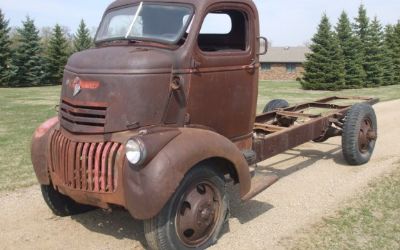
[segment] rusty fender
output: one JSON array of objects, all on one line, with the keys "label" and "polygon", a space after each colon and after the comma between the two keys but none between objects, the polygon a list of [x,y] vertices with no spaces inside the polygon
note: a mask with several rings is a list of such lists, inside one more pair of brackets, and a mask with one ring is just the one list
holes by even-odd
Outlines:
[{"label": "rusty fender", "polygon": [[31,158],[35,173],[39,183],[43,185],[49,185],[50,183],[49,173],[47,164],[49,137],[52,131],[56,126],[59,122],[58,117],[53,117],[45,122],[37,128],[33,135],[31,147]]},{"label": "rusty fender", "polygon": [[[226,138],[216,133],[206,130],[187,128],[179,129],[181,133],[168,143],[144,168],[137,170],[130,167],[128,162],[125,161],[123,186],[124,185],[126,207],[133,217],[140,220],[149,219],[157,215],[168,201],[173,194],[188,171],[202,161],[213,158],[219,158],[230,162],[234,166],[240,185],[240,193],[242,197],[249,192],[251,179],[247,163],[238,148],[230,141]],[[143,141],[146,141],[145,136],[143,136]],[[150,145],[145,146],[150,148]]]}]

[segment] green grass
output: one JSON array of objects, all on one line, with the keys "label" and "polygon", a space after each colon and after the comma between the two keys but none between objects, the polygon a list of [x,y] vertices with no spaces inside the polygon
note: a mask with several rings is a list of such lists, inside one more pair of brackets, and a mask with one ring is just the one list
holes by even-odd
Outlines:
[{"label": "green grass", "polygon": [[304,233],[295,240],[291,242],[287,248],[292,249],[323,249],[338,250],[347,249],[362,250],[369,249],[373,250],[378,249],[400,249],[400,163],[398,169],[391,175],[375,181],[369,188],[362,197],[351,202],[347,207],[343,209],[334,216],[329,218],[325,218],[323,222]]},{"label": "green grass", "polygon": [[38,88],[0,89],[0,191],[9,190],[32,185],[36,182],[30,159],[30,143],[32,135],[37,126],[49,118],[56,115],[54,107],[58,103],[59,99],[60,87],[42,87]]},{"label": "green grass", "polygon": [[[60,87],[42,87],[38,88],[0,89],[0,191],[11,190],[32,185],[36,182],[30,160],[30,145],[31,137],[36,127],[49,118],[56,115],[54,106],[58,104],[59,99]],[[300,89],[300,85],[296,82],[260,82],[259,93],[260,93],[258,111],[261,111],[264,105],[271,99],[282,98],[286,99],[292,104],[318,99],[322,97],[334,95],[355,95],[374,96],[379,97],[383,100],[400,99],[400,85],[375,89],[348,90],[340,92],[312,91],[305,91]]]}]

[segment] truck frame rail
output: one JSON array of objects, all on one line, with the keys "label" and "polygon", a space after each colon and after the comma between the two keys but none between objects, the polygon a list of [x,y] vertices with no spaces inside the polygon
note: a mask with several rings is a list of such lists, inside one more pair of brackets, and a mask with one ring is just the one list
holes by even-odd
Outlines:
[{"label": "truck frame rail", "polygon": [[340,97],[334,96],[289,107],[258,115],[254,127],[254,132],[255,138],[253,144],[253,149],[257,155],[256,162],[259,162],[279,154],[287,150],[295,147],[312,140],[318,142],[322,142],[332,137],[341,135],[344,121],[347,112],[354,103],[367,103],[371,105],[378,103],[379,99],[364,97]]}]

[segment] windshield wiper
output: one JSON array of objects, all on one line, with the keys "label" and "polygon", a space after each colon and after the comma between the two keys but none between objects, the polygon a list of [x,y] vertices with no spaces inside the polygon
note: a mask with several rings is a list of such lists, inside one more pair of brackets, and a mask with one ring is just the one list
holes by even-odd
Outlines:
[{"label": "windshield wiper", "polygon": [[143,2],[140,2],[140,4],[137,11],[131,24],[126,34],[125,38],[127,39],[129,37],[129,33],[130,34],[137,19],[138,18],[143,6]]}]

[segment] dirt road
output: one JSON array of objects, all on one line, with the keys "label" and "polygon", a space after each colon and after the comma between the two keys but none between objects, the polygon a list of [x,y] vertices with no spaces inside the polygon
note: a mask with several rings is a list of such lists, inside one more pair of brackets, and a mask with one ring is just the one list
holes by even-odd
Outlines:
[{"label": "dirt road", "polygon": [[[375,105],[379,122],[379,139],[373,159],[369,164],[361,167],[348,167],[343,160],[341,153],[340,138],[334,138],[323,144],[309,143],[265,162],[261,168],[275,172],[283,178],[279,182],[249,202],[242,204],[231,189],[231,218],[223,236],[214,249],[281,249],[280,240],[293,234],[298,230],[308,226],[335,210],[347,199],[355,196],[374,178],[389,172],[400,162],[400,100]],[[52,215],[42,200],[38,185],[18,192],[0,194],[0,249],[142,249],[146,247],[141,222],[133,220],[125,211],[115,211],[110,214],[99,210],[91,213],[70,218],[58,218]]]}]

